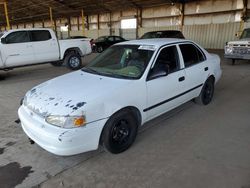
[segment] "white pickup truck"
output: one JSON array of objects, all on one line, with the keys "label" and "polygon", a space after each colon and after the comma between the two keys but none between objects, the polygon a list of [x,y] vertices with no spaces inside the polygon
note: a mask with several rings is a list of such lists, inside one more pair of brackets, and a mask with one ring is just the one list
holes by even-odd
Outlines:
[{"label": "white pickup truck", "polygon": [[225,48],[225,52],[224,57],[230,59],[232,59],[232,65],[234,65],[236,60],[250,60],[250,28],[245,28],[247,29],[244,29],[241,35],[237,41],[230,41],[226,43]]},{"label": "white pickup truck", "polygon": [[5,33],[1,36],[0,51],[0,70],[10,70],[17,67],[27,66],[32,65],[44,63],[50,63],[55,66],[60,66],[65,62],[70,69],[75,70],[81,68],[82,60],[81,62],[81,57],[91,53],[92,52],[91,47],[90,40],[85,38],[79,39],[74,39],[58,40],[53,30],[45,28],[34,28],[32,29],[19,29],[11,30]]}]

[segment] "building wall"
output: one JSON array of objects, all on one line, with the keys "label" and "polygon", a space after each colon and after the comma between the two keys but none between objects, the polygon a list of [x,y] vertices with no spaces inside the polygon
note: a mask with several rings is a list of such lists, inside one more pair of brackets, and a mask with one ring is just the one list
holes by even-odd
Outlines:
[{"label": "building wall", "polygon": [[[206,48],[216,49],[223,49],[225,42],[235,39],[235,35],[241,28],[241,17],[243,9],[243,0],[206,0],[202,1],[198,1],[184,4],[184,18],[182,23],[181,10],[181,4],[169,5],[164,5],[156,7],[144,8],[141,11],[141,19],[138,14],[139,10],[135,9],[136,8],[123,11],[112,12],[111,14],[107,13],[98,15],[90,15],[85,17],[84,33],[82,27],[82,17],[73,17],[69,19],[63,18],[56,20],[56,27],[58,38],[66,38],[70,35],[71,36],[85,35],[91,38],[96,38],[103,35],[119,35],[125,33],[128,38],[133,39],[137,35],[138,37],[142,36],[145,32],[160,30],[171,30],[169,29],[181,30],[187,39],[192,39]],[[120,21],[124,18],[140,18],[141,22],[139,25],[137,30],[120,30]],[[48,20],[41,22],[20,24],[11,26],[13,29],[20,28],[38,27],[52,27],[53,24]],[[61,26],[69,25],[70,32],[61,32]],[[248,7],[250,10],[250,0],[248,0]],[[6,29],[3,25],[0,30],[4,30]],[[248,22],[244,25],[250,26]]]}]

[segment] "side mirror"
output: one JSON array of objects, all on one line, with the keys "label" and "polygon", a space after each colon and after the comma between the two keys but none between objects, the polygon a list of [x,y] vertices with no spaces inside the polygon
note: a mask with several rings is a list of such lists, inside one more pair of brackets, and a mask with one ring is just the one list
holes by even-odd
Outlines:
[{"label": "side mirror", "polygon": [[240,34],[242,33],[238,32],[235,34],[236,39],[237,38],[240,38]]},{"label": "side mirror", "polygon": [[2,44],[6,44],[6,38],[1,38],[1,42]]},{"label": "side mirror", "polygon": [[148,80],[156,79],[157,78],[167,76],[169,73],[169,69],[168,68],[164,69],[160,68],[156,68],[156,69],[151,70],[149,75]]}]

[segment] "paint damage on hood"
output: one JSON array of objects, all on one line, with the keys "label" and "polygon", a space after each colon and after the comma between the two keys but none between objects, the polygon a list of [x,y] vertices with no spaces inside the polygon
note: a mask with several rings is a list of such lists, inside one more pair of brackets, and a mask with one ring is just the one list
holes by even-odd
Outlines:
[{"label": "paint damage on hood", "polygon": [[86,108],[90,101],[94,101],[97,99],[103,102],[103,97],[107,94],[112,94],[112,91],[117,89],[121,87],[127,83],[131,81],[129,80],[117,79],[103,76],[86,73],[80,70],[72,73],[66,74],[62,76],[56,78],[43,83],[35,87],[31,90],[27,92],[25,96],[24,105],[37,114],[44,117],[51,115],[59,115],[63,116],[74,115],[81,115]]}]

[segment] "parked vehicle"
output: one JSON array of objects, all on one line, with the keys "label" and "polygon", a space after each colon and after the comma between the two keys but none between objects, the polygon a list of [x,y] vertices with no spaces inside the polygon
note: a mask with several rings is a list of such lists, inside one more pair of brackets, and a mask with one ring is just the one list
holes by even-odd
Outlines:
[{"label": "parked vehicle", "polygon": [[100,53],[102,52],[109,47],[117,43],[126,41],[125,39],[119,36],[102,36],[93,41],[93,51],[96,52]]},{"label": "parked vehicle", "polygon": [[185,39],[185,38],[181,31],[177,30],[165,30],[163,31],[154,31],[145,33],[140,39],[144,39],[157,38],[176,38]]},{"label": "parked vehicle", "polygon": [[48,62],[55,66],[61,66],[65,62],[71,70],[75,70],[81,68],[81,57],[91,53],[91,45],[88,39],[57,40],[55,33],[50,29],[21,29],[11,30],[3,34],[1,38],[0,49],[1,54],[0,65],[0,70],[9,70],[14,68],[19,67],[38,64]]},{"label": "parked vehicle", "polygon": [[232,61],[232,65],[234,65],[236,60],[241,60],[243,59],[250,60],[250,28],[245,28],[247,29],[244,29],[241,35],[237,41],[231,41],[226,43],[225,48],[225,55],[224,53],[225,58],[231,59]]},{"label": "parked vehicle", "polygon": [[57,155],[72,155],[88,151],[97,149],[99,144],[103,145],[106,149],[112,153],[119,153],[124,151],[130,147],[135,140],[139,126],[152,119],[184,103],[193,99],[198,103],[204,105],[209,104],[212,100],[214,92],[214,86],[221,77],[220,59],[217,55],[209,53],[197,44],[189,40],[167,39],[150,39],[146,40],[138,40],[125,42],[114,45],[95,58],[92,62],[81,70],[58,77],[41,84],[28,91],[18,112],[22,127],[27,136],[43,148],[48,151]]}]

